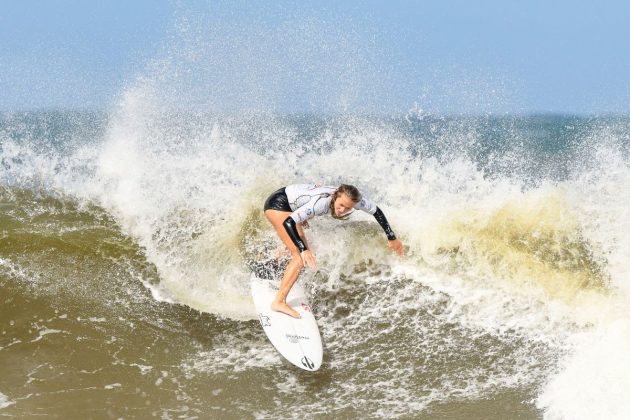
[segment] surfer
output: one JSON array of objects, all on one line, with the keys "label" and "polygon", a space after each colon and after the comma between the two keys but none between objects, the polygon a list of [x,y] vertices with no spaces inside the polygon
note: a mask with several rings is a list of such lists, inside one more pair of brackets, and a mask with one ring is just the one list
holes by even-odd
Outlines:
[{"label": "surfer", "polygon": [[364,211],[374,216],[387,235],[388,245],[393,251],[402,256],[404,252],[402,243],[396,237],[381,209],[372,201],[362,196],[356,187],[343,184],[339,187],[323,186],[312,184],[295,184],[279,189],[269,196],[264,205],[264,212],[266,217],[274,227],[279,237],[291,253],[291,259],[286,268],[277,293],[271,307],[275,311],[281,312],[296,318],[301,316],[286,303],[287,295],[298,277],[301,270],[305,265],[311,268],[315,268],[316,260],[308,245],[302,228],[308,225],[307,221],[311,218],[329,213],[335,219],[345,219],[355,208]]}]

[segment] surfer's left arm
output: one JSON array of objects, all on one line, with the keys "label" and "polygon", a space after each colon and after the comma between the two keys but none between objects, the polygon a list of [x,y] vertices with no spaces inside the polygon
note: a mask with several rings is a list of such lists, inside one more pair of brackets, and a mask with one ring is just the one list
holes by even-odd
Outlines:
[{"label": "surfer's left arm", "polygon": [[368,199],[362,198],[355,208],[362,210],[373,215],[386,234],[388,241],[388,247],[402,257],[404,254],[404,250],[402,242],[398,239],[397,239],[395,234],[388,222],[383,212],[375,203]]}]

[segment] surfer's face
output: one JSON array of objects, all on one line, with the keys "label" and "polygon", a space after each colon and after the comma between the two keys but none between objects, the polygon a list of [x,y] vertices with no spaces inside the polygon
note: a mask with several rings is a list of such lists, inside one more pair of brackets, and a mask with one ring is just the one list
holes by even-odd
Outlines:
[{"label": "surfer's face", "polygon": [[343,216],[350,212],[354,207],[355,203],[345,193],[341,193],[336,199],[334,205],[334,211],[337,216]]}]

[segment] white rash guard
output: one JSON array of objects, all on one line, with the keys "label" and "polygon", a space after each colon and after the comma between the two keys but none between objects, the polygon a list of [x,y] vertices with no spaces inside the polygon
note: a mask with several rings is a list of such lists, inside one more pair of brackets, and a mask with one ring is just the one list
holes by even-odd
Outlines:
[{"label": "white rash guard", "polygon": [[[300,253],[307,249],[306,244],[300,236],[296,226],[316,216],[323,215],[330,212],[330,206],[334,192],[337,190],[337,187],[325,186],[319,186],[315,184],[296,184],[285,187],[285,192],[292,213],[286,219],[283,224],[289,236]],[[396,237],[387,220],[383,212],[379,209],[375,203],[366,198],[362,198],[353,208],[364,211],[374,216],[383,229],[389,241],[395,240]]]},{"label": "white rash guard", "polygon": [[[292,212],[290,216],[298,225],[314,217],[330,213],[330,205],[333,193],[337,190],[338,187],[328,186],[319,186],[315,184],[294,184],[286,187],[285,190]],[[353,208],[361,210],[373,215],[377,212],[377,205],[372,201],[363,197]]]}]

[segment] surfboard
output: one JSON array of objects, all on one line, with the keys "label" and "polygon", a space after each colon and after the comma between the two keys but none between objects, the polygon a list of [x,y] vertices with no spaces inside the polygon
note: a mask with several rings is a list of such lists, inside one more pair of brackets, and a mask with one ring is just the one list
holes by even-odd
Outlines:
[{"label": "surfboard", "polygon": [[263,279],[252,275],[251,284],[251,291],[260,323],[269,340],[279,353],[295,366],[308,371],[315,371],[320,368],[323,357],[323,350],[321,338],[317,323],[309,304],[303,287],[298,283],[294,284],[287,298],[287,304],[300,314],[301,318],[297,319],[285,314],[271,310],[270,305],[278,290],[279,281]]}]

